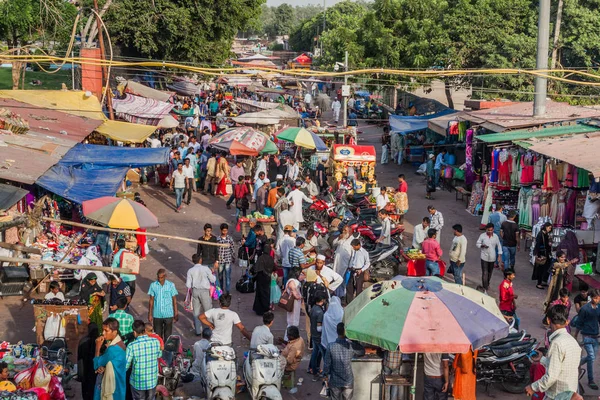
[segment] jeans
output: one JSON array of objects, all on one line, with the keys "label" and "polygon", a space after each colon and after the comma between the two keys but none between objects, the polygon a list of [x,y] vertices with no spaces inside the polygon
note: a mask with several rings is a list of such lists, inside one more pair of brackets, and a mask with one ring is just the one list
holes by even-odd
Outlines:
[{"label": "jeans", "polygon": [[445,400],[449,397],[447,392],[441,392],[444,384],[444,378],[434,378],[426,376],[424,378],[424,392],[423,400]]},{"label": "jeans", "polygon": [[515,261],[516,253],[517,250],[516,247],[509,247],[503,246],[502,248],[503,254],[502,252],[502,257],[504,265],[504,269],[510,269],[508,268],[514,269],[515,265]]},{"label": "jeans", "polygon": [[464,266],[463,262],[459,267],[454,261],[450,261],[450,266],[453,271],[454,280],[456,284],[463,285],[463,280],[462,275]]},{"label": "jeans", "polygon": [[238,184],[232,184],[232,193],[230,197],[226,203],[227,206],[230,206],[234,200],[235,198],[235,189],[237,185]]},{"label": "jeans", "polygon": [[169,318],[153,318],[153,326],[154,332],[162,338],[165,342],[172,333],[173,323],[173,317]]},{"label": "jeans", "polygon": [[583,336],[583,347],[587,354],[586,356],[581,358],[580,366],[587,364],[588,383],[594,382],[594,378],[593,367],[596,356],[597,351],[599,346],[598,339],[588,336]]},{"label": "jeans", "polygon": [[133,400],[155,400],[156,396],[156,388],[154,388],[147,390],[138,390],[132,387],[131,386],[131,391]]},{"label": "jeans", "polygon": [[331,400],[352,400],[353,398],[353,387],[330,387],[330,394]]},{"label": "jeans", "polygon": [[[386,387],[385,399],[392,400],[400,400],[399,395],[399,387],[397,386],[391,386]],[[386,375],[400,375],[400,369],[392,369],[385,366],[383,366],[383,370]]]},{"label": "jeans", "polygon": [[440,271],[439,269],[439,265],[437,261],[426,260],[426,275],[429,276],[439,275]]},{"label": "jeans", "polygon": [[220,285],[221,289],[226,293],[230,293],[231,279],[231,263],[219,263],[218,278]]},{"label": "jeans", "polygon": [[187,204],[189,205],[191,201],[193,188],[194,183],[194,179],[192,178],[186,178],[188,185],[185,189],[182,195],[182,199],[187,195]]},{"label": "jeans", "polygon": [[290,273],[292,268],[290,267],[285,267],[284,265],[283,270],[283,287],[284,285],[284,288],[287,283],[288,277]]},{"label": "jeans", "polygon": [[175,188],[176,202],[176,206],[178,210],[181,207],[183,195],[185,188]]},{"label": "jeans", "polygon": [[321,339],[311,338],[312,346],[313,348],[309,364],[309,369],[315,374],[319,372],[322,359],[324,358],[326,350],[324,346],[321,343]]},{"label": "jeans", "polygon": [[488,290],[494,267],[494,261],[489,262],[482,260],[481,259],[482,279],[482,284],[483,288],[487,291]]},{"label": "jeans", "polygon": [[441,172],[441,170],[439,169],[434,169],[434,178],[435,186],[438,187],[439,187],[439,183]]},{"label": "jeans", "polygon": [[520,320],[517,315],[516,312],[505,311],[501,311],[502,314],[506,316],[512,317],[514,320],[514,328],[517,330],[519,330],[520,322]]},{"label": "jeans", "polygon": [[213,308],[209,289],[201,289],[193,288],[192,291],[192,302],[194,321],[194,327],[196,335],[201,335],[202,331],[202,325],[198,317],[203,313]]}]

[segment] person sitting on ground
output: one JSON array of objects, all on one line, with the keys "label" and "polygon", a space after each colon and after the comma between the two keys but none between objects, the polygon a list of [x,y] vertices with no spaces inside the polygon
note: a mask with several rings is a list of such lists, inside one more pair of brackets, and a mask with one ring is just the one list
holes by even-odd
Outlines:
[{"label": "person sitting on ground", "polygon": [[273,335],[270,330],[273,324],[274,320],[274,313],[270,311],[266,311],[262,317],[263,321],[263,325],[258,326],[253,329],[251,338],[250,349],[257,349],[258,345],[273,344]]},{"label": "person sitting on ground", "polygon": [[13,392],[15,392],[17,389],[14,383],[9,380],[9,373],[10,375],[8,364],[5,362],[0,362],[0,391]]},{"label": "person sitting on ground", "polygon": [[64,295],[61,291],[59,282],[55,281],[52,281],[49,286],[50,292],[45,295],[44,300],[54,300],[56,299],[61,301],[65,301],[65,299]]}]

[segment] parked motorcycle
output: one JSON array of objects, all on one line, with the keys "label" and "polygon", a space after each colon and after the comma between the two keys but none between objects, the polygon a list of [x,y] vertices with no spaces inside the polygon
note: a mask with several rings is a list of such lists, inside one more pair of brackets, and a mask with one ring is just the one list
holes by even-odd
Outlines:
[{"label": "parked motorcycle", "polygon": [[281,383],[284,372],[285,364],[285,360],[280,356],[280,352],[276,346],[270,344],[268,345],[258,345],[257,349],[249,352],[244,364],[243,372],[247,387],[251,395],[252,400],[282,400],[281,389]]},{"label": "parked motorcycle", "polygon": [[201,382],[208,400],[233,400],[235,397],[237,377],[236,366],[236,357],[234,349],[228,346],[224,346],[220,343],[214,341],[205,353],[204,365],[202,367]]},{"label": "parked motorcycle", "polygon": [[158,384],[164,386],[171,393],[175,391],[179,384],[183,372],[187,372],[185,368],[184,354],[182,344],[182,338],[178,335],[170,335],[165,343],[161,358],[159,360],[159,369]]}]

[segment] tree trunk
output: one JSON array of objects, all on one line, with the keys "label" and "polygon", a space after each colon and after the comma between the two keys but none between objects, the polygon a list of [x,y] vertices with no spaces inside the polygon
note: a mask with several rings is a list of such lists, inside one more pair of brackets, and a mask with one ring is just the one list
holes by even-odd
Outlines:
[{"label": "tree trunk", "polygon": [[563,0],[558,0],[557,11],[555,25],[553,44],[550,69],[555,69],[557,60],[559,42],[563,8]]},{"label": "tree trunk", "polygon": [[21,83],[22,63],[23,62],[16,61],[12,61],[12,76],[13,90],[19,90],[19,87]]},{"label": "tree trunk", "polygon": [[444,81],[445,87],[445,93],[449,108],[454,109],[454,103],[452,97],[452,90],[449,78]]}]

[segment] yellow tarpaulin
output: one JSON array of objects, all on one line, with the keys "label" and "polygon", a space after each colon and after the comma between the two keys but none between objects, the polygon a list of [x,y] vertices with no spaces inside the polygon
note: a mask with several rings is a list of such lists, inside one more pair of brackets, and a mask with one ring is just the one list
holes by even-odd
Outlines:
[{"label": "yellow tarpaulin", "polygon": [[95,130],[98,132],[114,140],[125,142],[140,143],[145,141],[151,134],[155,132],[157,128],[156,126],[136,124],[126,122],[107,120]]},{"label": "yellow tarpaulin", "polygon": [[126,122],[108,120],[102,111],[102,108],[98,100],[94,95],[87,97],[83,91],[41,90],[0,90],[0,98],[7,98],[36,106],[96,120],[106,121],[96,129],[96,131],[114,140],[125,142],[141,143],[149,136],[156,131],[157,127]]}]

